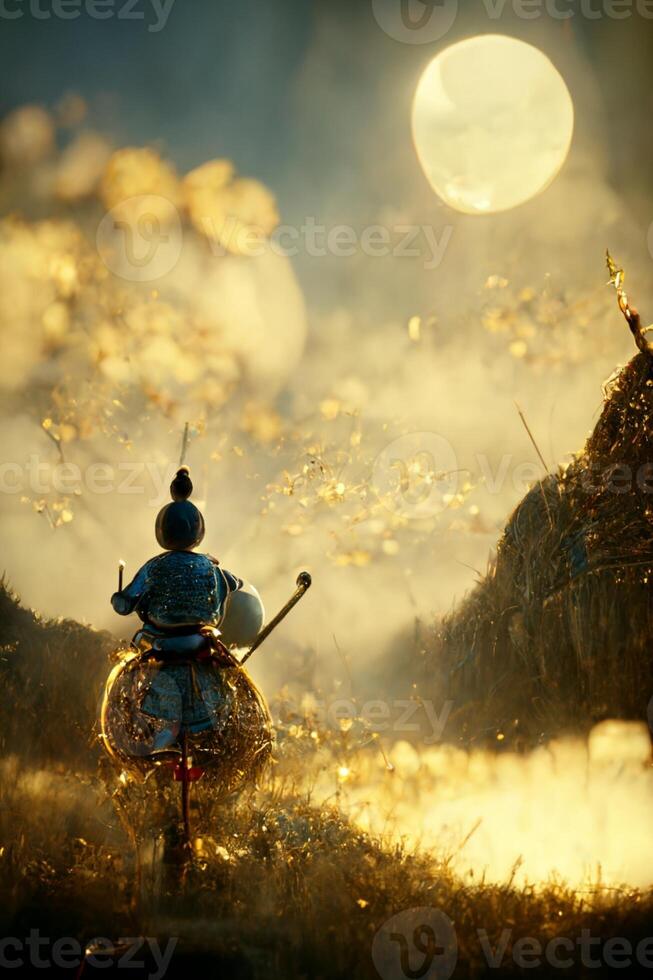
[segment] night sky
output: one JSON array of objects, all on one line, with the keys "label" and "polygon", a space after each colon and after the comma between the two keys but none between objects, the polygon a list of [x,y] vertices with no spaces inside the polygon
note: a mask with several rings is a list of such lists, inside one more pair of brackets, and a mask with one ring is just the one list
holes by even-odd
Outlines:
[{"label": "night sky", "polygon": [[[653,214],[649,182],[653,96],[653,20],[584,17],[577,2],[572,19],[553,19],[543,10],[536,20],[517,19],[507,2],[500,20],[487,17],[488,2],[460,0],[457,21],[446,37],[427,44],[402,44],[386,35],[375,20],[371,0],[291,0],[276,3],[251,0],[175,0],[163,30],[153,32],[157,17],[150,0],[139,0],[132,9],[144,19],[91,19],[85,11],[75,20],[37,19],[30,11],[30,2],[48,11],[53,0],[4,0],[4,10],[20,10],[24,16],[10,20],[0,16],[0,114],[29,101],[53,107],[67,91],[81,93],[90,105],[87,123],[110,135],[116,144],[154,144],[183,171],[219,155],[231,158],[241,173],[261,179],[277,194],[283,219],[298,225],[308,214],[332,224],[343,221],[361,225],[374,221],[385,208],[403,213],[412,221],[459,221],[431,193],[416,160],[410,138],[410,105],[416,82],[426,62],[447,44],[475,33],[507,33],[542,47],[566,77],[576,104],[576,135],[570,165],[579,146],[600,143],[604,166],[596,179],[589,168],[587,181],[609,179],[642,226],[642,241]],[[295,266],[318,302],[327,276],[330,291],[352,292],[352,281],[342,262],[322,263],[318,274],[311,276],[311,262],[300,255]],[[115,11],[123,10],[126,0],[115,0]],[[529,221],[528,207],[519,212]]]}]

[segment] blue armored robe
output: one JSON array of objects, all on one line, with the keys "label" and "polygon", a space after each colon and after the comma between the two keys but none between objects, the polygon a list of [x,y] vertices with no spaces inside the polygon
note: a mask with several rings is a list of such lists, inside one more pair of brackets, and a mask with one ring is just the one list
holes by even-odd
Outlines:
[{"label": "blue armored robe", "polygon": [[[253,641],[261,626],[264,614],[262,604],[256,590],[220,566],[217,560],[208,555],[187,551],[167,551],[155,557],[142,566],[130,584],[111,598],[116,613],[127,615],[135,611],[145,625],[146,630],[156,635],[185,632],[207,625],[220,628],[223,640],[229,645],[243,646]],[[140,709],[148,715],[166,721],[168,725],[157,740],[160,749],[173,740],[182,725],[192,732],[218,727],[224,722],[227,691],[219,673],[206,664],[161,663],[154,672]]]},{"label": "blue armored robe", "polygon": [[227,597],[242,587],[242,581],[220,567],[219,563],[210,556],[189,551],[168,551],[155,557],[142,566],[130,584],[121,592],[114,595],[112,602],[115,611],[124,616],[136,610],[142,621],[164,631],[171,628],[199,625],[218,625],[222,617]]}]

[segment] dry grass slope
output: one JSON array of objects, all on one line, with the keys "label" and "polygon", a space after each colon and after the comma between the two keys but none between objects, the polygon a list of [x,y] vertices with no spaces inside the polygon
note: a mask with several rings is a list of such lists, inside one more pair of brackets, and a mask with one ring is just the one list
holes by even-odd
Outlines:
[{"label": "dry grass slope", "polygon": [[653,624],[653,362],[649,354],[639,353],[610,384],[603,412],[582,453],[567,467],[536,484],[510,516],[489,573],[454,613],[437,625],[423,663],[423,689],[446,693],[459,706],[451,728],[471,739],[494,738],[499,730],[510,740],[528,742],[567,730],[584,731],[605,717],[645,720],[653,686],[650,640]]},{"label": "dry grass slope", "polygon": [[36,613],[21,606],[18,598],[1,582],[0,587],[0,622],[2,626],[2,643],[0,647],[0,675],[4,695],[0,701],[0,749],[4,754],[19,753],[25,760],[35,760],[40,766],[49,764],[93,770],[98,759],[93,731],[102,685],[107,673],[107,656],[115,644],[114,638],[70,620],[43,621]]}]

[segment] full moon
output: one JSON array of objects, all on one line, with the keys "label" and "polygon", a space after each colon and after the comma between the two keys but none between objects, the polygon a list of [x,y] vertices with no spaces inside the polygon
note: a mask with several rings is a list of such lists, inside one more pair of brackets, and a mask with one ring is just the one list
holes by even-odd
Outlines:
[{"label": "full moon", "polygon": [[511,209],[533,198],[551,183],[565,162],[573,135],[574,111],[569,89],[553,64],[539,49],[516,39],[499,35],[482,35],[449,46],[430,62],[417,85],[412,112],[413,139],[421,165],[433,189],[452,209],[471,214],[486,214]]}]

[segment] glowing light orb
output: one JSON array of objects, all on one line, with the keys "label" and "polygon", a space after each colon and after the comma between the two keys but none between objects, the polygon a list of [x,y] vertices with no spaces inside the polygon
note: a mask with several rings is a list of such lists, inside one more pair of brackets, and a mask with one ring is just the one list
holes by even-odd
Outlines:
[{"label": "glowing light orb", "polygon": [[564,80],[549,59],[537,48],[516,39],[499,35],[485,35],[471,38],[446,48],[428,64],[418,84],[412,110],[413,136],[418,156],[426,176],[436,193],[455,210],[473,214],[485,214],[511,209],[529,200],[547,187],[562,168],[571,144],[574,120],[573,102]]}]

